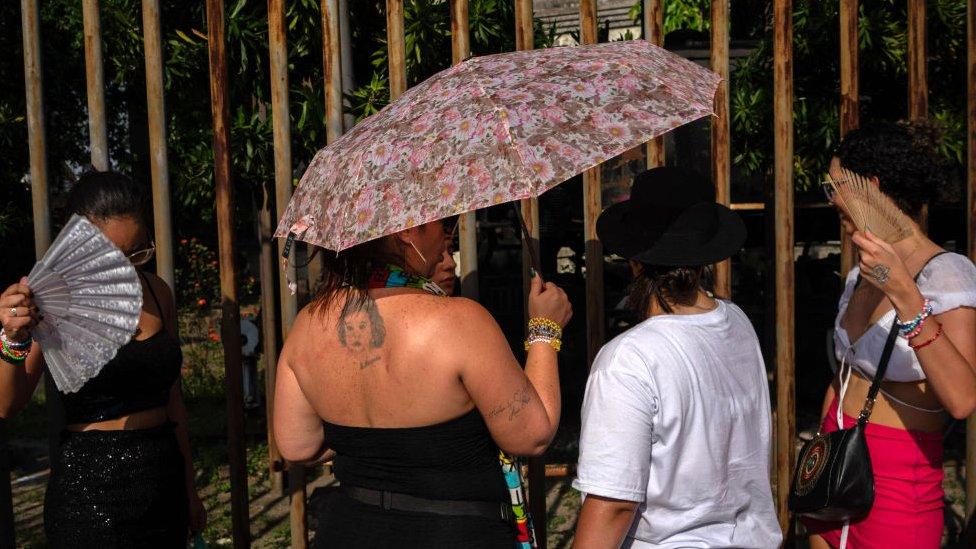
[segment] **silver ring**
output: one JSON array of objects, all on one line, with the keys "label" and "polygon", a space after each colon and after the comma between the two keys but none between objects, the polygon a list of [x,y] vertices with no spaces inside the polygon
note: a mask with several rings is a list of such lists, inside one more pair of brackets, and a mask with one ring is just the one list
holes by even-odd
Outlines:
[{"label": "silver ring", "polygon": [[878,264],[872,268],[871,276],[875,278],[879,284],[884,285],[889,279],[890,272],[890,268],[883,264]]},{"label": "silver ring", "polygon": [[11,316],[17,317],[17,311],[16,307],[12,307],[11,306],[10,311]]}]

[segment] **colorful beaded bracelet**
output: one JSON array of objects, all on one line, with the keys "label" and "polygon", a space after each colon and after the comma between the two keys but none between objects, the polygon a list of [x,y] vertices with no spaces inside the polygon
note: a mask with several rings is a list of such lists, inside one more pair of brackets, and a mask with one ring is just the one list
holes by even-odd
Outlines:
[{"label": "colorful beaded bracelet", "polygon": [[24,341],[19,343],[10,341],[4,329],[0,327],[0,340],[7,345],[10,349],[17,350],[27,350],[31,348],[33,341],[31,337]]},{"label": "colorful beaded bracelet", "polygon": [[528,325],[527,336],[525,342],[525,349],[527,352],[533,343],[546,343],[553,347],[556,351],[560,351],[561,345],[562,327],[556,322],[550,319],[542,317],[536,317],[529,320]]},{"label": "colorful beaded bracelet", "polygon": [[0,354],[5,359],[15,364],[19,364],[25,361],[30,353],[30,349],[25,351],[12,349],[9,347],[6,341],[0,341]]},{"label": "colorful beaded bracelet", "polygon": [[914,337],[909,334],[917,333],[924,322],[932,313],[932,306],[930,300],[926,299],[925,298],[922,309],[913,319],[907,321],[903,321],[899,318],[897,322],[900,334],[907,339]]},{"label": "colorful beaded bracelet", "polygon": [[931,338],[917,345],[909,344],[909,347],[915,351],[917,351],[931,344],[941,337],[943,333],[943,326],[937,322],[938,328],[936,334]]}]

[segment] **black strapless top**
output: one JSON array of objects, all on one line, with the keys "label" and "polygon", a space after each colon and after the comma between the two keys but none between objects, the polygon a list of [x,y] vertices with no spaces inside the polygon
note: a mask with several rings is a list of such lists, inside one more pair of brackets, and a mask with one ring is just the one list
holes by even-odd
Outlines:
[{"label": "black strapless top", "polygon": [[[144,340],[132,340],[120,348],[116,356],[104,366],[97,376],[86,382],[77,393],[60,393],[65,412],[66,424],[91,423],[115,419],[126,415],[167,405],[172,387],[180,377],[182,362],[182,353],[178,341],[164,329]],[[162,309],[152,287],[147,283],[147,287],[162,317]]]},{"label": "black strapless top", "polygon": [[378,490],[384,490],[433,499],[491,501],[508,502],[509,496],[498,458],[498,450],[480,413],[475,409],[462,416],[436,425],[407,428],[370,428],[342,426],[324,422],[326,444],[335,450],[334,475],[342,484]]}]

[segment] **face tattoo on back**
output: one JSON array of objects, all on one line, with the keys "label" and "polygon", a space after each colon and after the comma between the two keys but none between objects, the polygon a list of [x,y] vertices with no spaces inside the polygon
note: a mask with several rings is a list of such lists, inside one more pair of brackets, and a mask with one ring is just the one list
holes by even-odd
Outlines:
[{"label": "face tattoo on back", "polygon": [[386,334],[385,325],[374,300],[368,297],[362,298],[350,297],[344,306],[338,322],[338,337],[340,344],[352,354],[360,369],[364,369],[378,362],[382,358],[374,351],[384,345]]}]

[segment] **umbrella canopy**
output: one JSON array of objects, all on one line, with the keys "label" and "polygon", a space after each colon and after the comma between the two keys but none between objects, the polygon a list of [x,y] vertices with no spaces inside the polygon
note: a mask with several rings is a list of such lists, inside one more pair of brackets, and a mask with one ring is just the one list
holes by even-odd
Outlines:
[{"label": "umbrella canopy", "polygon": [[595,45],[525,51],[471,58],[426,80],[316,154],[278,225],[276,237],[294,233],[299,240],[337,251],[420,224],[495,204],[536,196],[567,179],[674,128],[712,113],[712,101],[720,78],[715,73],[645,41],[625,41]]}]

